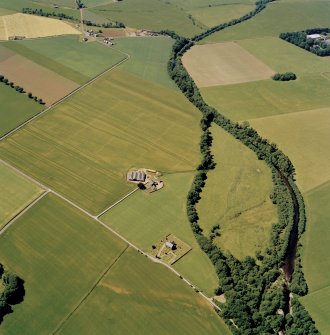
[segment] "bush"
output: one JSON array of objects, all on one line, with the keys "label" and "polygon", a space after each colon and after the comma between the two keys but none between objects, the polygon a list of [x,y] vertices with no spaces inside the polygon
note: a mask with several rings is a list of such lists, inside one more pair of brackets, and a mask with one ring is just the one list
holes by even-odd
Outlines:
[{"label": "bush", "polygon": [[272,78],[273,80],[278,81],[285,81],[296,80],[296,78],[297,78],[295,74],[291,72],[286,72],[284,73],[276,73]]}]

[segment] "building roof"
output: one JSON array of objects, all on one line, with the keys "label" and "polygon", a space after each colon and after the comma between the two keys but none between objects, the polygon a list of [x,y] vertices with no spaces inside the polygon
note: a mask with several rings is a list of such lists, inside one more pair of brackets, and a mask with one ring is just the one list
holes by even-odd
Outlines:
[{"label": "building roof", "polygon": [[307,35],[307,38],[316,39],[321,37],[321,35],[319,34],[310,34],[312,35]]},{"label": "building roof", "polygon": [[146,177],[146,175],[144,171],[130,171],[128,174],[128,179],[132,181],[145,181]]}]

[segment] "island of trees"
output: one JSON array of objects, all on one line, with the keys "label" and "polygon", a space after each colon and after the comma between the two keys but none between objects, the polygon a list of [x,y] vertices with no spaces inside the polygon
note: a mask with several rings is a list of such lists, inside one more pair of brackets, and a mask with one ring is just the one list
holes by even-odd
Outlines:
[{"label": "island of trees", "polygon": [[272,78],[273,80],[278,81],[287,81],[296,80],[296,78],[297,78],[295,74],[291,72],[286,72],[284,73],[276,73]]}]

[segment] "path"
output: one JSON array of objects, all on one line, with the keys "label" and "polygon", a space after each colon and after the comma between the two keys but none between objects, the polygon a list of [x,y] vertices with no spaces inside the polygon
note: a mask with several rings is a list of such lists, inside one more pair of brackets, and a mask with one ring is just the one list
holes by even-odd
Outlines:
[{"label": "path", "polygon": [[[127,239],[119,233],[107,225],[98,218],[103,212],[97,215],[93,215],[78,205],[61,194],[48,187],[19,169],[4,161],[0,158],[0,163],[4,164],[9,168],[32,181],[45,190],[45,192],[20,213],[19,218],[22,215],[43,197],[47,194],[52,193],[80,211],[92,219],[96,221],[101,225],[126,243],[131,247],[136,250],[143,255],[153,262],[160,264],[166,267],[175,274],[182,279],[184,283],[185,283],[195,290],[197,289],[192,283],[185,278],[177,271],[172,267],[166,263],[148,254]],[[198,291],[198,293],[202,298],[206,300],[217,310],[221,311],[221,309],[213,302],[212,298],[208,297],[202,292]],[[1,235],[8,227],[8,223],[1,232]],[[126,199],[129,195],[133,193],[133,191],[124,197]],[[15,221],[18,217],[16,217],[10,225]],[[135,188],[134,192],[137,190]]]}]

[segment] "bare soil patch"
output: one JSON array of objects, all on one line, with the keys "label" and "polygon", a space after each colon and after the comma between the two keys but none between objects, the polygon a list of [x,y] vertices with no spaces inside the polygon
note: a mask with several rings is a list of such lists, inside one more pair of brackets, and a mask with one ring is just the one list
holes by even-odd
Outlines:
[{"label": "bare soil patch", "polygon": [[183,56],[183,62],[189,73],[196,83],[198,87],[205,87],[240,83],[268,79],[274,74],[273,70],[247,51],[234,42],[221,43],[201,45],[196,45]]},{"label": "bare soil patch", "polygon": [[0,73],[16,84],[24,88],[26,92],[30,92],[39,98],[41,98],[49,105],[55,102],[75,89],[80,85],[55,73],[19,55],[15,55],[0,62]]}]

